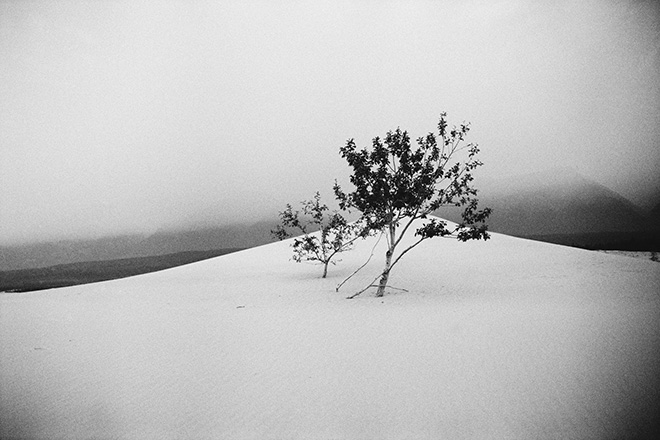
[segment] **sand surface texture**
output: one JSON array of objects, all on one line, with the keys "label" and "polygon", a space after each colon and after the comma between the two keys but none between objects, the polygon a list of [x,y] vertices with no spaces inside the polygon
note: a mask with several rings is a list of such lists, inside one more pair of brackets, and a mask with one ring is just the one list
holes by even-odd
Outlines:
[{"label": "sand surface texture", "polygon": [[443,238],[425,242],[406,256],[391,274],[391,285],[410,290],[406,293],[395,290],[380,300],[368,292],[353,300],[343,299],[376,277],[384,260],[384,243],[379,243],[371,263],[337,293],[334,287],[367,259],[377,239],[362,242],[321,280],[321,266],[291,262],[290,240],[165,271],[96,284],[22,294],[0,293],[0,438],[239,439],[593,439],[658,438],[660,406],[659,352],[660,344],[660,263],[495,235],[488,242],[461,243]]}]

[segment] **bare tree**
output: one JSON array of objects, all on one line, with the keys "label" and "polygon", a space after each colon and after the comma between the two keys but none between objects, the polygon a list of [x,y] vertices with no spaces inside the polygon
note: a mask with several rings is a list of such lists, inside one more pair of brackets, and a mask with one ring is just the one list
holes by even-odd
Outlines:
[{"label": "bare tree", "polygon": [[349,223],[338,211],[329,212],[328,206],[322,203],[320,193],[316,192],[312,200],[301,201],[302,210],[294,210],[290,204],[286,204],[286,209],[280,213],[281,225],[277,225],[276,229],[270,232],[281,241],[293,235],[292,230],[303,234],[294,239],[292,246],[294,250],[293,260],[297,262],[308,261],[317,261],[323,264],[323,272],[322,277],[326,279],[329,263],[336,264],[335,258],[337,254],[352,249],[355,242],[359,237],[357,225]]}]

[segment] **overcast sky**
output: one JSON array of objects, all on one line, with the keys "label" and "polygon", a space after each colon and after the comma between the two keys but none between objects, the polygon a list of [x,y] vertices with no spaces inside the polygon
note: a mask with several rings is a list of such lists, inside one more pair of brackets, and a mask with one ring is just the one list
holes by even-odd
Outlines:
[{"label": "overcast sky", "polygon": [[499,177],[568,166],[640,204],[660,191],[660,22],[655,1],[390,1],[362,0],[356,1],[260,2],[92,2],[0,1],[0,244],[58,238],[91,237],[124,232],[143,232],[205,222],[255,221],[319,190],[329,202],[334,178],[347,181],[349,169],[337,152],[349,137],[361,145],[399,125],[415,138],[435,128],[440,111],[447,111],[451,123],[472,122],[469,140],[481,145],[484,175]]}]

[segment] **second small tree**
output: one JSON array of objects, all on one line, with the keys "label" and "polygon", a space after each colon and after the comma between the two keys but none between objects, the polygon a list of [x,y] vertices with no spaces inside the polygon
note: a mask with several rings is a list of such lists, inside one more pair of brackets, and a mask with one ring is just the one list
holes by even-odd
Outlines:
[{"label": "second small tree", "polygon": [[275,230],[271,231],[276,238],[283,240],[292,236],[292,230],[303,235],[294,238],[292,246],[294,250],[293,260],[297,262],[310,261],[317,261],[324,265],[322,277],[326,279],[329,263],[335,264],[337,254],[352,249],[354,243],[359,237],[357,224],[350,224],[340,213],[335,211],[330,213],[328,206],[322,203],[320,193],[316,192],[313,199],[301,202],[302,210],[294,210],[290,204],[286,204],[286,209],[280,213],[281,224],[277,226]]}]

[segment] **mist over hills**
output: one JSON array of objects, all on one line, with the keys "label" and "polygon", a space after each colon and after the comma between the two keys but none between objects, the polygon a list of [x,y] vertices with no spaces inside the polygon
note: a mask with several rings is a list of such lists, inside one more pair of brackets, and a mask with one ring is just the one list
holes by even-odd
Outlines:
[{"label": "mist over hills", "polygon": [[269,232],[276,226],[277,220],[266,221],[244,224],[236,224],[219,227],[208,227],[179,231],[164,231],[158,232],[144,239],[139,245],[140,252],[150,255],[156,255],[160,253],[173,253],[191,250],[200,251],[227,248],[249,248],[275,241]]},{"label": "mist over hills", "polygon": [[[495,209],[488,223],[490,230],[511,235],[588,248],[640,250],[656,250],[660,249],[659,204],[652,211],[645,211],[610,189],[582,176],[572,169],[554,169],[549,171],[495,180],[483,180],[478,183],[480,204]],[[202,227],[176,231],[161,231],[148,236],[129,235],[92,240],[66,241],[33,244],[13,247],[0,247],[0,271],[44,267],[60,264],[162,255],[191,251],[203,251],[232,248],[249,248],[274,241],[270,232],[278,222],[274,220],[214,227]],[[437,211],[437,215],[453,221],[460,221],[460,209],[445,208]]]},{"label": "mist over hills", "polygon": [[649,226],[649,214],[619,194],[604,186],[582,176],[573,170],[563,168],[549,171],[518,176],[511,179],[484,182],[481,199],[485,205],[493,207],[495,211],[488,222],[492,230],[513,235],[568,234],[646,230]]},{"label": "mist over hills", "polygon": [[249,248],[274,241],[269,232],[274,228],[276,221],[271,222],[263,221],[250,224],[239,224],[216,227],[206,227],[180,231],[160,231],[148,236],[138,235],[128,235],[89,240],[69,240],[10,247],[0,247],[0,271],[26,269],[73,263],[92,261],[101,261],[171,254],[193,251],[203,251],[236,248]]},{"label": "mist over hills", "polygon": [[[511,235],[588,248],[618,248],[632,250],[656,250],[650,248],[659,247],[660,229],[651,211],[645,211],[614,191],[583,176],[571,169],[562,168],[503,179],[482,181],[479,185],[480,206],[494,208],[488,223],[490,230]],[[436,212],[439,216],[455,221],[460,221],[460,208],[444,208]]]}]

